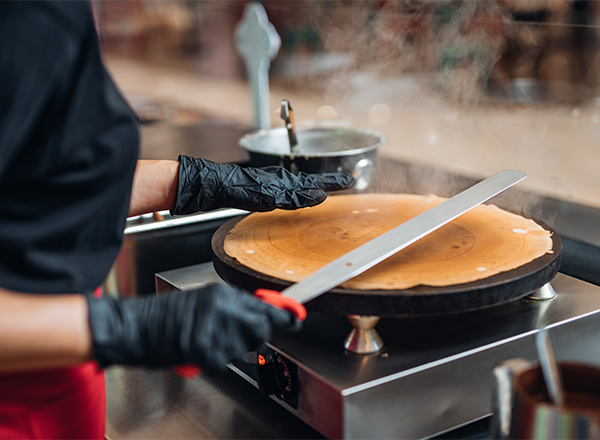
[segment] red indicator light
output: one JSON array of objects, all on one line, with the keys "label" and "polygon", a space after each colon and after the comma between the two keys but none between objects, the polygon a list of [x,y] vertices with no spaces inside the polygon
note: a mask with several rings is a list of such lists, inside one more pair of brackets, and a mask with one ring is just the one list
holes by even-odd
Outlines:
[{"label": "red indicator light", "polygon": [[264,356],[261,354],[259,354],[258,357],[258,364],[261,365],[261,366],[266,364],[266,360]]}]

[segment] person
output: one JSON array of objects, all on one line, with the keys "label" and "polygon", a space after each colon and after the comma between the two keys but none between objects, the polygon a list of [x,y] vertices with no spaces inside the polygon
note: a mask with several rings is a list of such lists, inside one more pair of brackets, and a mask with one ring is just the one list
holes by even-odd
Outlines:
[{"label": "person", "polygon": [[190,364],[216,370],[268,340],[273,329],[294,330],[298,320],[291,313],[226,285],[214,285],[198,291],[120,298],[93,295],[108,272],[119,249],[127,216],[168,209],[175,215],[228,207],[257,211],[304,208],[324,201],[327,191],[351,188],[354,178],[343,173],[294,175],[277,166],[261,169],[214,163],[200,158],[181,156],[177,160],[145,161],[137,159],[138,134],[135,116],[120,94],[103,65],[90,4],[81,2],[0,2],[0,264],[0,438],[104,438],[104,377],[101,369],[114,364],[159,368]]}]

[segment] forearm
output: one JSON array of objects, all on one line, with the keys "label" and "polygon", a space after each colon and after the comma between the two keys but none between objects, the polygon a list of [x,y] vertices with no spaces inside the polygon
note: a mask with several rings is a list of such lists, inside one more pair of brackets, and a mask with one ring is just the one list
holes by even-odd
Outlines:
[{"label": "forearm", "polygon": [[134,176],[129,213],[130,216],[138,215],[146,213],[164,210],[170,210],[174,207],[177,189],[178,179],[179,162],[170,160],[138,160]]},{"label": "forearm", "polygon": [[88,314],[86,301],[83,295],[44,295],[22,294],[0,288],[0,372],[19,371],[73,365],[92,359],[91,335],[88,323]]}]

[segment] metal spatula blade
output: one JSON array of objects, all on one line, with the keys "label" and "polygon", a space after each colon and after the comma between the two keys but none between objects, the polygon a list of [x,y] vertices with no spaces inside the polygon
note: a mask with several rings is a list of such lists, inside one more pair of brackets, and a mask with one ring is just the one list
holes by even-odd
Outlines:
[{"label": "metal spatula blade", "polygon": [[439,228],[526,178],[527,174],[518,170],[504,170],[482,181],[453,197],[381,235],[360,246],[321,268],[299,282],[292,285],[281,292],[285,296],[292,298],[300,303],[304,303],[328,291],[342,283],[360,274]]}]

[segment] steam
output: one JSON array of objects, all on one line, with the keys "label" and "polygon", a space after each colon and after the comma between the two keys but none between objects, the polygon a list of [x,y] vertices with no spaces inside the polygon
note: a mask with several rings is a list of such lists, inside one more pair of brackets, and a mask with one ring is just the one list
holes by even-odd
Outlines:
[{"label": "steam", "polygon": [[323,2],[309,2],[312,11],[311,24],[317,31],[326,52],[351,54],[351,62],[341,67],[332,75],[310,78],[310,86],[325,92],[328,100],[342,105],[353,93],[361,89],[365,80],[384,81],[399,77],[418,76],[422,93],[437,95],[452,104],[471,105],[479,102],[493,68],[502,53],[505,42],[504,31],[510,27],[510,20],[504,10],[493,0],[455,2],[434,0],[399,0],[386,2],[384,6],[372,1],[332,1]]},{"label": "steam", "polygon": [[[405,168],[395,170],[393,180],[386,182],[385,188],[368,187],[368,191],[386,191],[430,193],[448,197],[464,189],[464,180],[451,175],[467,176],[477,181],[503,169],[512,168],[524,170],[529,176],[515,191],[509,190],[498,205],[536,217],[541,197],[524,192],[533,187],[537,193],[570,198],[574,196],[560,159],[572,130],[578,133],[578,149],[591,152],[594,139],[599,139],[597,110],[586,108],[576,109],[546,105],[524,104],[514,101],[500,101],[490,94],[489,85],[508,82],[498,61],[505,59],[510,39],[523,40],[519,33],[525,26],[517,25],[504,2],[488,1],[401,0],[382,2],[358,0],[305,1],[310,26],[318,35],[325,53],[336,56],[339,63],[326,69],[319,68],[318,62],[312,63],[305,75],[297,75],[285,86],[296,87],[304,93],[313,93],[323,104],[315,114],[317,122],[378,130],[386,136],[388,142],[380,149],[381,155],[406,162]],[[593,181],[582,175],[580,181]]]}]

